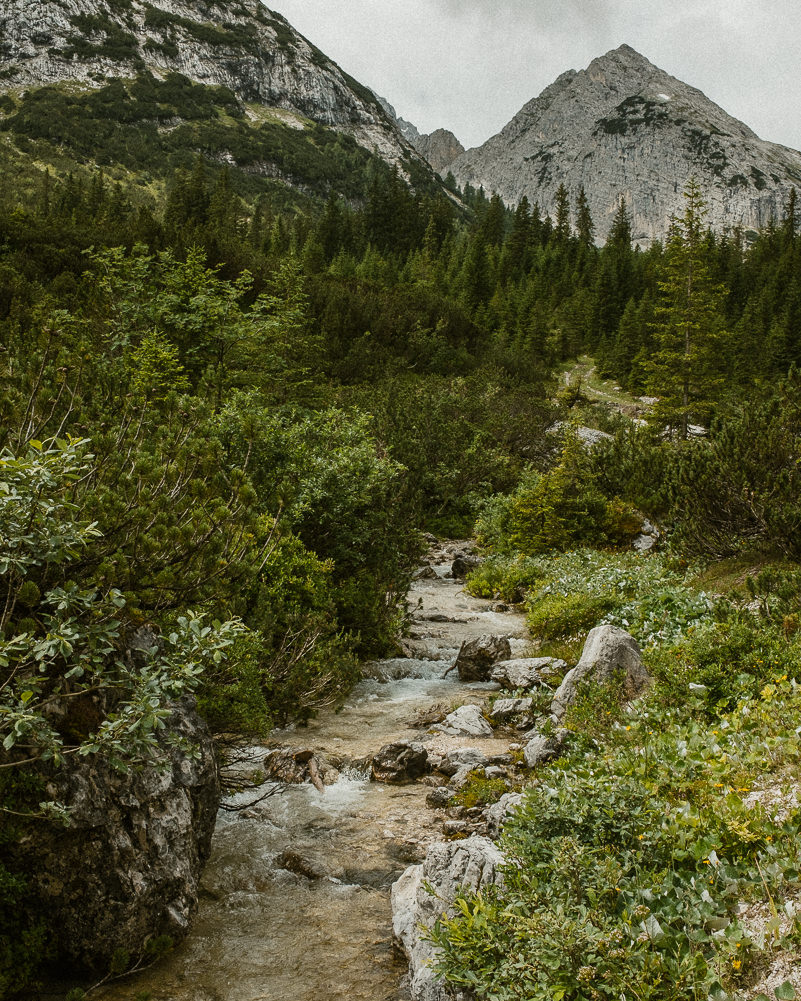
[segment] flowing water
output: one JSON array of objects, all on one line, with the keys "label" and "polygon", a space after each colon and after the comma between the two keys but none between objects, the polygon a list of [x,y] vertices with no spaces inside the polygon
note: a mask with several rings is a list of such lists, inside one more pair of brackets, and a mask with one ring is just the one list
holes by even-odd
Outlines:
[{"label": "flowing water", "polygon": [[[220,813],[210,860],[203,876],[199,909],[188,939],[169,956],[149,970],[105,988],[95,996],[108,1001],[273,1001],[401,1001],[405,964],[392,954],[389,888],[407,866],[422,859],[427,845],[441,837],[442,814],[426,806],[427,785],[392,786],[368,781],[366,769],[343,767],[340,778],[321,793],[311,784],[279,786],[279,793],[237,813]],[[495,755],[506,750],[506,741],[443,737],[409,727],[416,714],[437,704],[451,706],[483,701],[492,685],[460,684],[455,672],[443,678],[463,639],[487,633],[524,637],[522,616],[492,611],[490,603],[464,595],[461,582],[446,578],[456,544],[440,546],[433,554],[435,578],[416,581],[408,598],[415,617],[406,657],[366,665],[366,675],[340,711],[323,714],[306,727],[273,731],[272,738],[282,746],[313,750],[356,763],[396,739],[420,740],[437,752],[468,745]],[[262,759],[265,749],[253,748],[254,760]],[[512,645],[521,651],[525,641],[520,637]]]}]

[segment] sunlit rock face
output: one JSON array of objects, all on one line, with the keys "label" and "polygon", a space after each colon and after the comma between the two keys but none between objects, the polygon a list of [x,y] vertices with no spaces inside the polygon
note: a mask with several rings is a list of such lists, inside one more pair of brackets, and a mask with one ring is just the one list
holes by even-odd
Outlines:
[{"label": "sunlit rock face", "polygon": [[284,111],[302,127],[304,122],[321,124],[352,136],[358,143],[393,165],[420,158],[372,92],[349,76],[291,26],[280,14],[270,11],[257,0],[21,0],[7,0],[0,7],[0,90],[20,89],[68,81],[99,88],[113,78],[130,78],[147,71],[160,78],[177,71],[196,83],[226,87],[241,100]]},{"label": "sunlit rock face", "polygon": [[566,72],[529,104],[499,133],[479,148],[468,150],[447,166],[459,183],[498,192],[509,205],[516,206],[524,195],[552,217],[557,189],[563,183],[574,201],[583,185],[596,228],[596,240],[604,242],[623,196],[632,216],[634,239],[642,245],[666,235],[671,215],[683,212],[683,191],[690,176],[697,178],[709,206],[708,222],[715,230],[756,230],[781,216],[792,186],[801,184],[801,153],[760,139],[753,131],[717,106],[698,90],[667,74],[625,44],[592,62],[586,70]]}]

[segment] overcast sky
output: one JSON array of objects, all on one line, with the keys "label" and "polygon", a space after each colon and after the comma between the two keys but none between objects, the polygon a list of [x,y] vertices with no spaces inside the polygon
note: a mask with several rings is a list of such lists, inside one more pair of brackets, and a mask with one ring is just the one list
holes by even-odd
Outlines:
[{"label": "overcast sky", "polygon": [[731,114],[745,122],[763,138],[801,149],[801,5],[795,0],[493,0],[267,0],[269,5],[352,75],[388,99],[400,115],[426,133],[440,127],[451,129],[466,147],[478,145],[500,130],[525,104],[566,69],[584,69],[593,58],[626,42],[661,68],[702,91]]}]

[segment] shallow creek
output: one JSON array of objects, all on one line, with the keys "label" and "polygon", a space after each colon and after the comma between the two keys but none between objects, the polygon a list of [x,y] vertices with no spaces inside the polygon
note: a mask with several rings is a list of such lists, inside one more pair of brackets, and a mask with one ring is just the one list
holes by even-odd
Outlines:
[{"label": "shallow creek", "polygon": [[[105,1001],[132,1001],[144,993],[154,1001],[313,1001],[345,999],[352,1001],[402,1001],[399,984],[406,967],[392,956],[389,887],[408,865],[422,860],[427,845],[441,837],[442,813],[426,806],[427,785],[392,786],[368,782],[366,770],[345,769],[338,781],[320,793],[311,784],[281,787],[279,794],[239,813],[220,813],[211,856],[203,877],[199,909],[189,938],[159,965],[97,993]],[[465,595],[461,582],[446,578],[458,544],[443,544],[430,554],[436,577],[416,581],[408,598],[414,618],[407,657],[365,666],[366,679],[355,688],[341,711],[323,714],[306,727],[273,731],[272,741],[288,747],[306,748],[353,760],[367,757],[385,744],[402,739],[418,740],[437,753],[469,745],[493,755],[507,750],[507,741],[446,737],[409,727],[416,714],[437,704],[481,703],[494,685],[462,685],[454,672],[443,678],[463,640],[489,632],[519,638],[512,643],[514,653],[524,649],[525,625],[521,615],[493,612],[490,603]],[[276,866],[276,858],[287,851],[300,859],[312,879]],[[257,761],[264,750],[253,749]]]}]

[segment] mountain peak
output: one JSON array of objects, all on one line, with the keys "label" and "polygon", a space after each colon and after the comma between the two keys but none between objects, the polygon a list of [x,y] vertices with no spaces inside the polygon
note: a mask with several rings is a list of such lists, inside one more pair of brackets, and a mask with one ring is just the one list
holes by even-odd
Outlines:
[{"label": "mountain peak", "polygon": [[503,130],[478,149],[470,150],[449,166],[458,182],[498,193],[512,207],[525,195],[547,213],[553,212],[556,192],[563,183],[574,199],[584,187],[600,240],[606,236],[623,196],[632,216],[635,239],[644,244],[666,235],[671,215],[683,211],[682,194],[689,176],[696,176],[709,203],[709,223],[715,228],[757,229],[780,216],[792,186],[801,184],[801,153],[760,140],[747,126],[733,118],[699,91],[662,70],[626,43],[594,59],[584,71],[567,71],[525,106]]}]

